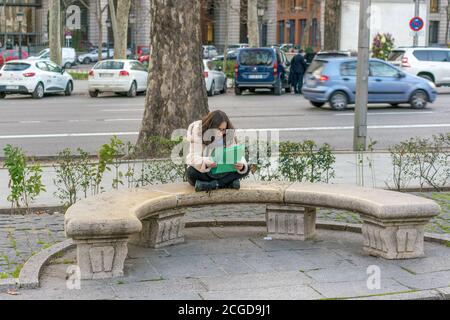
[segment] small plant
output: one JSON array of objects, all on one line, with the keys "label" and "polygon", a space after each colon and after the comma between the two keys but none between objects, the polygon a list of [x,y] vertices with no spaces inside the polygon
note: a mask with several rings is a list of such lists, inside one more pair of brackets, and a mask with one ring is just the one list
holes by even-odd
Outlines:
[{"label": "small plant", "polygon": [[29,211],[29,206],[42,191],[45,191],[45,186],[42,184],[41,179],[42,170],[40,164],[32,164],[31,167],[28,163],[29,159],[25,155],[22,149],[8,144],[3,149],[6,160],[5,161],[4,167],[8,169],[9,175],[9,182],[8,186],[10,190],[10,194],[7,199],[11,204],[11,209],[25,207],[28,213]]},{"label": "small plant", "polygon": [[379,59],[383,60],[387,60],[388,57],[394,47],[394,39],[391,34],[387,33],[378,33],[374,38],[372,44],[372,56]]}]

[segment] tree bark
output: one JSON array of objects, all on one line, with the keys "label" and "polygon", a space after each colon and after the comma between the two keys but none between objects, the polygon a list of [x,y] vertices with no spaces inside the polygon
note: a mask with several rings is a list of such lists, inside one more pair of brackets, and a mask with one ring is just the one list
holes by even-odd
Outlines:
[{"label": "tree bark", "polygon": [[62,59],[61,38],[62,36],[61,31],[61,5],[59,0],[51,0],[49,8],[49,38],[50,56],[50,60],[54,62],[59,65],[63,64],[62,63]]},{"label": "tree bark", "polygon": [[446,24],[446,33],[445,37],[446,41],[446,47],[450,46],[449,45],[449,36],[450,18],[450,0],[447,1],[446,14],[447,21]]},{"label": "tree bark", "polygon": [[223,71],[226,75],[227,69],[227,63],[228,57],[227,55],[229,43],[229,28],[230,0],[224,0],[225,2],[225,10],[226,14],[225,23],[225,31],[224,35],[225,39],[224,44],[224,54],[223,67]]},{"label": "tree bark", "polygon": [[342,5],[341,0],[326,0],[325,7],[325,11],[324,42],[324,50],[329,51],[335,50],[336,51],[340,49],[340,44],[341,22],[341,7]]},{"label": "tree bark", "polygon": [[149,66],[149,77],[145,109],[137,144],[138,153],[150,156],[158,156],[158,150],[156,146],[149,143],[151,137],[157,136],[166,138],[170,138],[172,133],[175,129],[187,129],[190,123],[203,117],[209,112],[205,81],[203,75],[200,14],[200,0],[152,0],[150,5],[151,27],[151,54]]},{"label": "tree bark", "polygon": [[248,31],[249,47],[259,47],[259,35],[257,7],[257,0],[248,0],[248,17],[247,21]]},{"label": "tree bark", "polygon": [[97,1],[96,2],[96,17],[99,35],[98,38],[98,46],[97,44],[98,52],[98,61],[102,61],[103,38],[103,19],[102,21],[103,12],[101,6],[101,1],[99,0]]},{"label": "tree bark", "polygon": [[115,16],[115,24],[112,25],[115,29],[114,34],[114,59],[127,59],[127,51],[128,29],[128,21],[130,10],[131,0],[117,0],[117,8]]}]

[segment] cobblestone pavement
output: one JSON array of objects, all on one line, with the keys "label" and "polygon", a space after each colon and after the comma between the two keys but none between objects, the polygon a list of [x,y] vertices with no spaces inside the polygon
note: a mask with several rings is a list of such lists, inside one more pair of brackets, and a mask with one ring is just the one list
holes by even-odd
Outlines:
[{"label": "cobblestone pavement", "polygon": [[[0,278],[6,278],[17,277],[24,262],[35,253],[65,239],[64,230],[64,215],[60,213],[53,214],[11,215],[0,215]],[[265,210],[263,205],[220,205],[213,207],[197,207],[189,208],[187,215],[189,219],[196,220],[208,218],[211,219],[217,219],[231,217],[235,218],[264,217]],[[426,227],[426,232],[441,233],[450,233],[450,192],[443,193],[414,193],[417,195],[430,198],[438,202],[442,206],[442,211],[441,215],[432,220]],[[320,209],[318,212],[318,219],[350,223],[360,223],[361,221],[358,214],[339,210]]]}]

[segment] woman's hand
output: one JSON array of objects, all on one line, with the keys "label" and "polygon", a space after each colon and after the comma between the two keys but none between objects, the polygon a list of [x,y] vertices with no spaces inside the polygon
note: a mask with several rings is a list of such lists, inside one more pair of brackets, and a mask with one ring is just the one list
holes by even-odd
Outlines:
[{"label": "woman's hand", "polygon": [[238,163],[234,164],[234,166],[238,171],[242,171],[244,168],[244,164],[242,163]]},{"label": "woman's hand", "polygon": [[207,166],[207,167],[212,168],[216,168],[217,167],[217,163],[214,162],[208,165]]}]

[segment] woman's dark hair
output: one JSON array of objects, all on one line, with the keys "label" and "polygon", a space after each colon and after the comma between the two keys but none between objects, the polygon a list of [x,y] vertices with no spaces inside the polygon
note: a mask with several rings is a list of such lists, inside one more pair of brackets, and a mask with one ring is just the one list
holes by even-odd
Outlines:
[{"label": "woman's dark hair", "polygon": [[234,127],[225,112],[219,110],[214,111],[209,113],[209,114],[202,118],[202,137],[204,145],[209,145],[214,141],[215,137],[211,137],[211,140],[204,140],[210,138],[205,136],[205,132],[211,129],[218,129],[223,122],[227,122],[227,130],[223,137],[224,146],[227,140],[226,137],[226,133],[229,132],[228,130],[234,130]]}]

